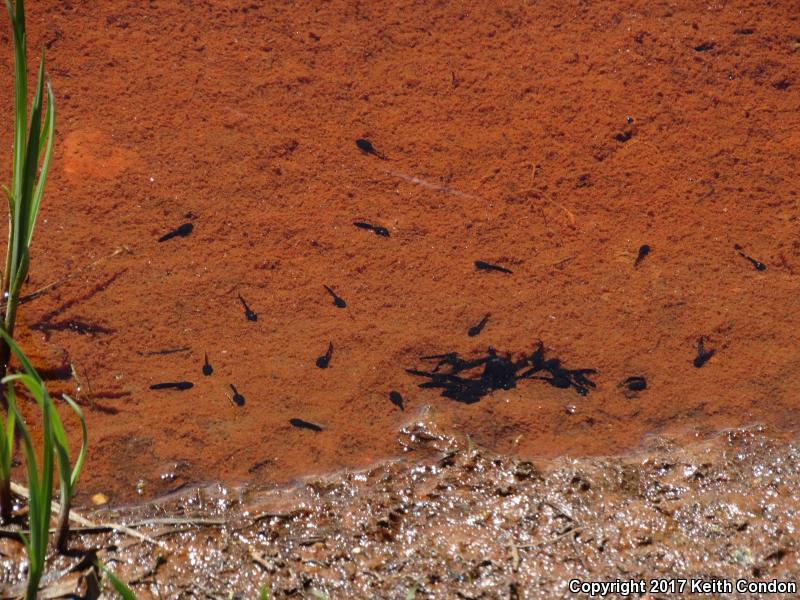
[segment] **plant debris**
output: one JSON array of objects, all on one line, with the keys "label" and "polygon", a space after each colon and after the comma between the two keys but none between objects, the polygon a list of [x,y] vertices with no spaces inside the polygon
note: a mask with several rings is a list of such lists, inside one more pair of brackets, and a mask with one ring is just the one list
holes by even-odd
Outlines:
[{"label": "plant debris", "polygon": [[55,331],[59,332],[70,331],[77,333],[79,335],[89,335],[94,336],[100,334],[105,335],[115,333],[114,329],[109,328],[82,320],[77,318],[59,322],[46,321],[42,320],[31,326],[31,329],[38,330],[45,334],[45,339],[49,339],[51,333]]},{"label": "plant debris", "polygon": [[150,351],[136,351],[141,356],[161,356],[190,351],[192,349],[188,347],[181,347],[164,349],[160,350]]},{"label": "plant debris", "polygon": [[[383,463],[364,471],[305,479],[289,487],[229,488],[218,486],[188,488],[154,503],[118,509],[110,503],[86,513],[72,533],[73,546],[97,549],[97,556],[141,597],[256,598],[264,585],[272,598],[313,598],[308,589],[324,590],[333,598],[406,598],[416,588],[416,598],[523,598],[530,600],[585,597],[569,593],[569,580],[692,579],[796,579],[795,527],[798,503],[791,493],[776,501],[776,490],[793,490],[800,484],[800,449],[795,441],[761,428],[730,431],[701,444],[660,437],[632,456],[528,462],[491,452],[423,421],[401,431],[400,442],[408,446],[407,459]],[[88,578],[92,573],[76,568],[83,559],[50,553],[47,571],[54,574],[41,588],[41,597],[87,597],[75,575]],[[2,597],[21,596],[24,592],[25,560],[20,541],[13,537],[3,540]],[[263,458],[251,468],[267,470],[272,463]],[[679,597],[658,593],[653,598]]]}]

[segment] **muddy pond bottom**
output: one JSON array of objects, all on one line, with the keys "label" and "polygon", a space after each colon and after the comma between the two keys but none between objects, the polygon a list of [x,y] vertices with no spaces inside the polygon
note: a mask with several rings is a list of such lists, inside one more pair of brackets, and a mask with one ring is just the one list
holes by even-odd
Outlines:
[{"label": "muddy pond bottom", "polygon": [[[800,114],[796,109],[796,42],[784,25],[795,17],[788,3],[765,6],[570,2],[438,4],[378,1],[351,5],[261,3],[243,9],[215,0],[196,10],[183,3],[69,3],[45,0],[30,5],[29,45],[48,48],[48,66],[59,107],[58,137],[24,295],[59,282],[20,308],[20,340],[46,374],[52,392],[75,395],[87,414],[91,445],[78,501],[104,492],[114,504],[150,498],[196,483],[278,485],[309,475],[362,467],[403,454],[397,431],[421,418],[495,452],[525,457],[610,455],[634,450],[652,432],[702,438],[725,428],[762,423],[794,432],[800,425],[800,254],[796,165],[800,159]],[[0,81],[11,80],[11,54],[0,52]],[[0,123],[10,123],[11,102],[2,102]]]}]

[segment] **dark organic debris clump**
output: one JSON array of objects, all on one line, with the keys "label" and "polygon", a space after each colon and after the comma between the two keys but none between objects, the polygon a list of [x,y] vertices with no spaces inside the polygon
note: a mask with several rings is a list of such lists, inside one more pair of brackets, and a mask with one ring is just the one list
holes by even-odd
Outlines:
[{"label": "dark organic debris clump", "polygon": [[587,377],[596,373],[596,369],[568,369],[563,367],[559,358],[545,359],[544,343],[540,342],[537,348],[531,355],[524,355],[518,360],[513,360],[510,352],[501,355],[492,347],[488,347],[486,355],[468,360],[461,357],[455,352],[425,356],[421,360],[436,361],[435,367],[430,371],[407,368],[407,372],[416,376],[425,377],[430,380],[419,385],[422,388],[440,388],[444,397],[467,403],[475,403],[484,396],[500,389],[507,390],[515,388],[518,381],[525,379],[542,380],[557,388],[573,388],[581,395],[585,395],[597,385]]}]

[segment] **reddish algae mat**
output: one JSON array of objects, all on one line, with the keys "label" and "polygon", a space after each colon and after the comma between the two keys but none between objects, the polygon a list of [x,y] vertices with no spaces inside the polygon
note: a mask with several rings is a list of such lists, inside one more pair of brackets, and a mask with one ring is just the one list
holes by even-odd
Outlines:
[{"label": "reddish algae mat", "polygon": [[[265,486],[345,468],[361,468],[398,455],[397,432],[421,416],[495,451],[525,457],[590,456],[632,452],[653,432],[703,439],[724,428],[762,423],[794,432],[800,424],[800,213],[796,173],[800,158],[800,13],[788,3],[605,2],[148,2],[29,1],[29,46],[45,46],[59,114],[54,159],[34,246],[27,294],[57,283],[21,307],[20,340],[36,355],[53,391],[75,394],[87,414],[91,448],[78,501],[102,491],[118,504],[207,481]],[[0,54],[0,89],[10,89],[12,53]],[[11,123],[11,93],[0,103],[0,123]],[[0,48],[10,48],[8,27],[0,26]],[[9,152],[10,128],[0,140]]]}]

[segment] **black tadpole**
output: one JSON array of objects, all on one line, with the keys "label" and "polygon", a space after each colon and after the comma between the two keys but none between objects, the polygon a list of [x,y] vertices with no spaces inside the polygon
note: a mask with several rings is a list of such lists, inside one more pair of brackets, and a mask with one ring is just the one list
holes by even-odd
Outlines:
[{"label": "black tadpole", "polygon": [[484,328],[488,321],[491,315],[488,312],[482,319],[479,323],[469,328],[468,333],[468,337],[474,337],[480,334]]},{"label": "black tadpole", "polygon": [[753,265],[755,269],[759,271],[763,271],[767,268],[765,264],[751,257],[743,252],[742,248],[739,244],[735,244],[734,248],[740,256],[746,259]]},{"label": "black tadpole", "polygon": [[634,264],[634,267],[638,267],[639,265],[650,252],[651,248],[649,245],[645,244],[639,248],[637,257]]},{"label": "black tadpole", "polygon": [[702,337],[698,341],[696,359],[694,359],[693,364],[696,368],[700,368],[714,355],[716,351],[714,349],[706,350],[704,345],[704,341]]},{"label": "black tadpole", "polygon": [[316,361],[316,366],[321,369],[324,369],[328,367],[333,353],[333,345],[330,341],[326,354],[317,358]]},{"label": "black tadpole", "polygon": [[332,296],[334,305],[338,308],[346,308],[347,306],[346,302],[340,297],[328,286],[324,284],[323,288],[324,287],[328,293]]},{"label": "black tadpole", "polygon": [[245,315],[248,320],[252,322],[256,322],[258,318],[256,313],[251,310],[246,302],[243,297],[239,293],[238,297],[244,307]]},{"label": "black tadpole", "polygon": [[402,395],[398,392],[393,390],[389,393],[389,397],[390,401],[402,411],[404,411],[404,403]]},{"label": "black tadpole", "polygon": [[202,373],[206,376],[210,376],[213,372],[213,368],[209,362],[207,353],[205,353],[204,358],[204,364],[202,368]]},{"label": "black tadpole", "polygon": [[159,238],[158,242],[164,242],[169,240],[175,237],[187,237],[192,233],[193,229],[193,223],[184,223],[172,231],[166,234]]},{"label": "black tadpole", "polygon": [[314,423],[297,418],[293,418],[288,421],[292,426],[303,429],[308,429],[317,432],[323,431],[323,428],[321,426]]},{"label": "black tadpole", "polygon": [[192,388],[194,384],[188,381],[182,381],[178,382],[171,382],[159,383],[149,386],[149,389],[153,390],[172,389],[182,391],[187,390]]},{"label": "black tadpole", "polygon": [[381,153],[373,146],[372,142],[366,139],[360,138],[356,140],[356,145],[363,153],[375,156],[382,160],[388,160],[386,156]]},{"label": "black tadpole", "polygon": [[374,225],[369,223],[356,221],[352,224],[359,228],[371,231],[379,236],[386,237],[390,236],[389,230],[382,226]]},{"label": "black tadpole", "polygon": [[647,382],[645,378],[641,376],[631,376],[622,381],[619,385],[626,387],[630,391],[636,392],[645,390],[647,387]]},{"label": "black tadpole", "polygon": [[480,270],[495,271],[510,274],[514,273],[510,269],[497,265],[492,264],[481,260],[476,260],[474,263],[475,267]]},{"label": "black tadpole", "polygon": [[245,402],[245,396],[241,395],[233,384],[228,384],[233,392],[233,395],[231,399],[232,403],[238,407],[244,406]]}]

